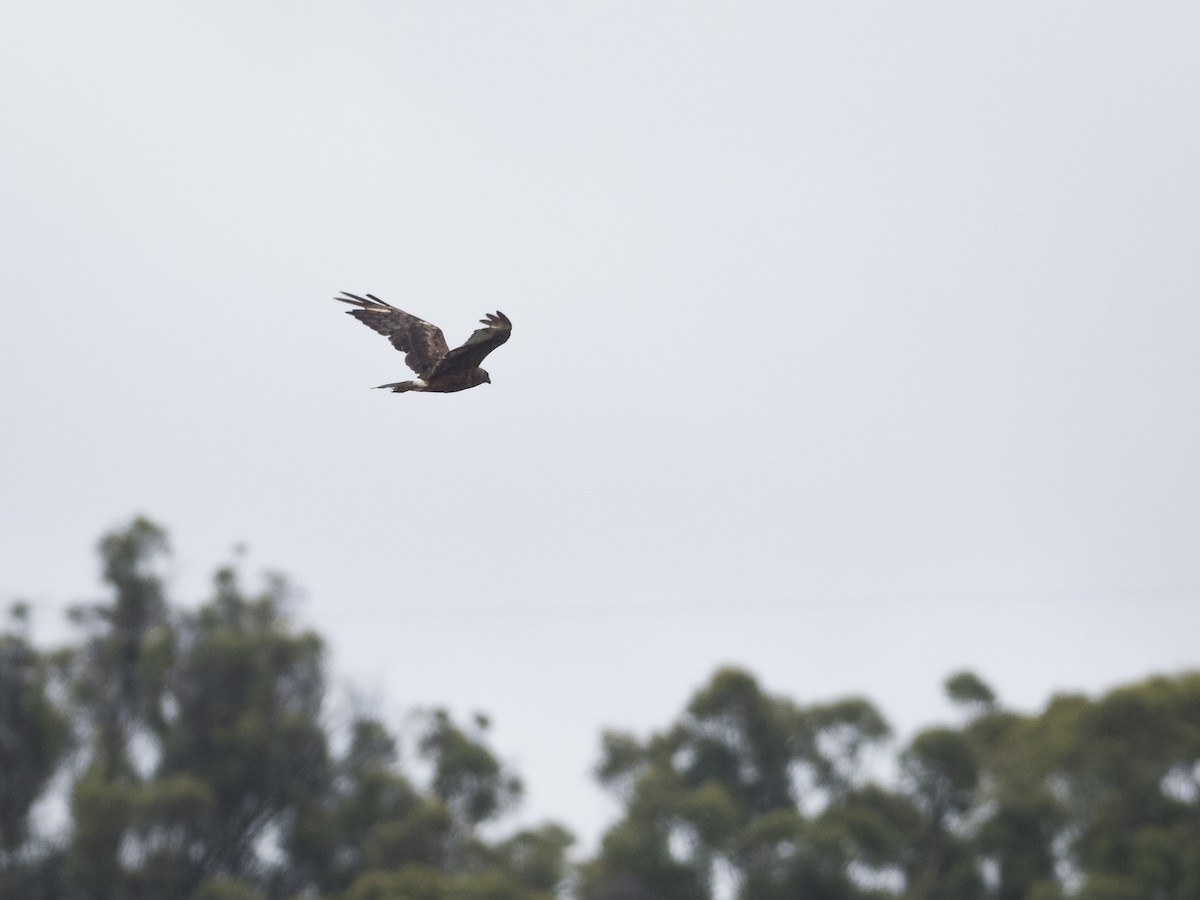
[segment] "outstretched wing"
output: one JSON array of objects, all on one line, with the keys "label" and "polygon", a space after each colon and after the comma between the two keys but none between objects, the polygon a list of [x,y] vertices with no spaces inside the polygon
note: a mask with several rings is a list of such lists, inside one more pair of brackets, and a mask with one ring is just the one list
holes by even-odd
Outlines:
[{"label": "outstretched wing", "polygon": [[486,314],[484,319],[479,320],[486,326],[475,331],[465,343],[447,353],[443,361],[437,368],[437,374],[441,375],[453,371],[469,371],[477,368],[485,357],[509,339],[512,326],[510,320],[502,313],[498,311],[494,314]]},{"label": "outstretched wing", "polygon": [[405,363],[418,375],[425,379],[448,352],[448,346],[440,329],[369,294],[363,297],[344,292],[345,296],[333,298],[360,308],[346,312],[374,330],[388,337],[395,348],[406,354]]}]

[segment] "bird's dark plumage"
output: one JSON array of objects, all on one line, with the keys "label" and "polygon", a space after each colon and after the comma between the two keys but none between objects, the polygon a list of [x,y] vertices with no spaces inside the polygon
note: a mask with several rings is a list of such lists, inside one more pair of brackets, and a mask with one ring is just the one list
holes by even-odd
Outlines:
[{"label": "bird's dark plumage", "polygon": [[346,295],[333,298],[358,308],[346,311],[374,330],[388,337],[395,348],[405,353],[405,363],[419,376],[417,380],[379,385],[393,391],[456,392],[490,381],[488,373],[479,367],[484,357],[509,339],[512,324],[503,313],[488,314],[481,321],[485,327],[475,331],[462,346],[450,350],[440,329],[369,294],[364,297],[342,292]]}]

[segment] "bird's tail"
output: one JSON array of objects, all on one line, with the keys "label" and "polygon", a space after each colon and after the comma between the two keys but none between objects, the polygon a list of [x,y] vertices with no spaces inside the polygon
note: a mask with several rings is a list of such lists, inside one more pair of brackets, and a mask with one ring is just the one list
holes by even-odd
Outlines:
[{"label": "bird's tail", "polygon": [[421,386],[417,381],[408,381],[392,383],[377,386],[376,389],[391,389],[392,392],[399,393],[415,390],[420,390]]}]

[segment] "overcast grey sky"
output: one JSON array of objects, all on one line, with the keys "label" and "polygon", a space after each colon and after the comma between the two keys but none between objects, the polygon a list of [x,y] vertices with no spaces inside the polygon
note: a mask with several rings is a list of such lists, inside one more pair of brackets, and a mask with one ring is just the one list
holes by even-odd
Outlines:
[{"label": "overcast grey sky", "polygon": [[[1100,690],[1119,681],[1200,664],[1200,163],[1200,8],[1192,3],[401,3],[115,3],[8,3],[0,13],[0,235],[2,239],[0,600],[35,600],[38,633],[55,638],[67,603],[97,594],[94,540],[139,511],[171,529],[176,592],[193,602],[236,541],[250,545],[249,568],[287,571],[304,590],[301,618],[329,638],[338,690],[354,684],[397,723],[403,709],[438,703],[492,714],[497,746],[530,782],[522,818],[558,817],[592,840],[613,809],[589,780],[601,726],[662,727],[719,663],[741,664],[800,702],[866,692],[905,733],[947,714],[939,681],[959,666],[974,667],[1009,703],[1031,709],[1059,689]],[[514,320],[513,339],[488,361],[494,384],[456,395],[392,395],[367,388],[407,376],[401,356],[329,300],[337,291],[372,292],[464,339],[482,313],[500,308]]]}]

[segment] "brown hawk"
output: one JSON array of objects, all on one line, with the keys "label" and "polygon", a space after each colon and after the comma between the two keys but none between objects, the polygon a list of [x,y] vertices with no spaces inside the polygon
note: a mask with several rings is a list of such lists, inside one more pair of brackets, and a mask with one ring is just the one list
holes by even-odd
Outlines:
[{"label": "brown hawk", "polygon": [[450,350],[440,329],[369,294],[364,298],[343,291],[344,295],[333,299],[359,307],[346,312],[374,330],[388,337],[394,347],[405,354],[405,362],[419,377],[413,380],[379,385],[398,393],[410,391],[435,392],[457,392],[491,381],[487,372],[478,366],[486,356],[509,339],[512,324],[503,313],[488,314],[480,321],[486,326],[475,331],[462,346]]}]

